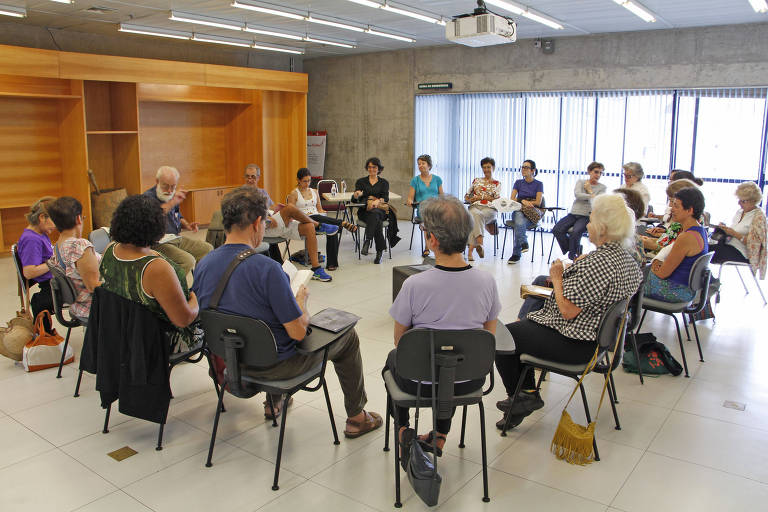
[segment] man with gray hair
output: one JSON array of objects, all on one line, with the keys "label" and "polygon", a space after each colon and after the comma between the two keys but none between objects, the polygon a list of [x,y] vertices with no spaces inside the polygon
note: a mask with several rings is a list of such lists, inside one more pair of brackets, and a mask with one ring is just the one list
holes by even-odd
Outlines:
[{"label": "man with gray hair", "polygon": [[[395,348],[405,332],[413,328],[422,328],[444,330],[485,329],[495,335],[498,315],[501,307],[495,279],[490,273],[471,267],[464,258],[463,252],[473,226],[473,220],[462,203],[453,196],[439,196],[422,201],[419,206],[419,213],[422,220],[420,227],[424,232],[427,248],[435,253],[435,267],[407,278],[389,311],[395,322],[394,341]],[[437,455],[441,454],[452,421],[448,419],[437,420],[437,433],[422,436],[425,450],[431,450],[432,435],[436,436]],[[400,388],[407,393],[417,394],[417,382],[402,378],[396,372],[396,349],[388,355],[384,370],[391,370]],[[399,439],[412,438],[416,432],[405,433],[409,424],[409,412],[407,408],[396,407],[393,413],[400,428]],[[454,394],[470,393],[482,387],[484,379],[454,383]],[[428,385],[422,392],[430,392]]]},{"label": "man with gray hair", "polygon": [[151,248],[162,254],[188,272],[194,268],[195,264],[213,249],[212,245],[204,241],[182,236],[180,232],[184,229],[194,232],[198,232],[198,222],[189,223],[180,213],[179,205],[186,198],[187,190],[177,189],[180,175],[176,168],[169,166],[161,166],[156,173],[156,185],[144,192],[145,196],[155,199],[160,203],[166,217],[166,234],[178,235],[177,237],[164,243],[157,244]]}]

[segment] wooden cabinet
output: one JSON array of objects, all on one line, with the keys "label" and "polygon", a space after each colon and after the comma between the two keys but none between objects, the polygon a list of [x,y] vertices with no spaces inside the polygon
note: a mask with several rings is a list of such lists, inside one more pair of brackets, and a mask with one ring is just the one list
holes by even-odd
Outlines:
[{"label": "wooden cabinet", "polygon": [[218,187],[204,189],[190,190],[184,202],[180,205],[181,213],[188,222],[197,222],[203,225],[208,225],[214,212],[220,209],[221,201],[224,195],[235,187]]},{"label": "wooden cabinet", "polygon": [[306,74],[156,60],[79,54],[0,45],[0,248],[4,251],[15,242],[26,224],[24,215],[31,204],[44,195],[71,195],[82,202],[86,219],[85,233],[90,232],[91,208],[87,169],[92,169],[101,188],[126,188],[129,194],[138,194],[154,185],[156,169],[162,165],[172,165],[181,171],[180,187],[192,191],[181,207],[186,219],[206,225],[228,190],[243,183],[244,167],[251,162],[261,166],[265,187],[272,197],[284,197],[294,186],[294,170],[306,165]]}]

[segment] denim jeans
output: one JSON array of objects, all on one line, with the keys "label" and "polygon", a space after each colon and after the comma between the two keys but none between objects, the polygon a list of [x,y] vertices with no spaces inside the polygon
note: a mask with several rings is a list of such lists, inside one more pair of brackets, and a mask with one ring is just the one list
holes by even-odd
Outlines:
[{"label": "denim jeans", "polygon": [[514,225],[514,242],[512,256],[520,256],[522,251],[522,245],[527,242],[527,230],[536,225],[528,219],[520,210],[512,213]]}]

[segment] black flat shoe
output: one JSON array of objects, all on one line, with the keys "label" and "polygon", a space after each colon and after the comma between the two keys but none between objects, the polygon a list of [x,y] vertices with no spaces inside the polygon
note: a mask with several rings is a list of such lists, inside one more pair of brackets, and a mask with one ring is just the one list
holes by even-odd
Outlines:
[{"label": "black flat shoe", "polygon": [[[507,430],[514,428],[523,422],[525,415],[513,415],[510,419],[509,426],[508,424]],[[505,414],[500,420],[496,422],[496,428],[500,430],[504,430],[504,424],[507,416]]]},{"label": "black flat shoe", "polygon": [[361,250],[361,254],[364,255],[368,255],[370,246],[371,244],[371,240],[369,239],[365,239]]},{"label": "black flat shoe", "polygon": [[374,261],[374,264],[380,264],[381,262],[383,251],[377,251],[376,254]]}]

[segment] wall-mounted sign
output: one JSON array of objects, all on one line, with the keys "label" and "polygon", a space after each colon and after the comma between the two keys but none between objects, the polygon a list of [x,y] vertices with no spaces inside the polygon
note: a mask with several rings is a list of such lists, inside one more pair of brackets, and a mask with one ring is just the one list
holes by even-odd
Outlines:
[{"label": "wall-mounted sign", "polygon": [[418,89],[423,90],[445,90],[452,89],[452,82],[445,82],[443,83],[421,83],[417,85]]}]

